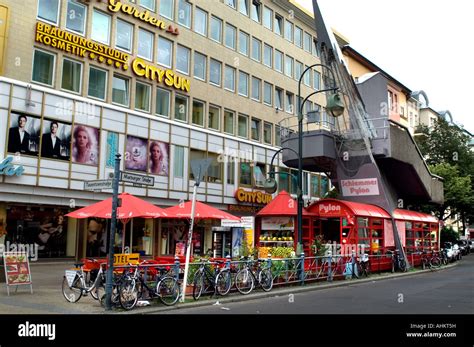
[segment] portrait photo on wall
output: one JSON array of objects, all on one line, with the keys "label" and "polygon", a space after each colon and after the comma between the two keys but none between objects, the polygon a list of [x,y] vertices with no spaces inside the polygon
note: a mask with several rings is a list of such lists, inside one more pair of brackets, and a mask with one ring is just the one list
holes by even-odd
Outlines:
[{"label": "portrait photo on wall", "polygon": [[41,156],[47,158],[66,160],[69,160],[70,154],[71,132],[71,125],[63,123],[53,120],[43,120],[43,133],[41,143]]},{"label": "portrait photo on wall", "polygon": [[29,155],[37,156],[39,151],[39,145],[40,123],[41,123],[40,119],[27,115],[12,112],[10,116],[10,124],[8,140],[8,152],[13,153],[19,153]]},{"label": "portrait photo on wall", "polygon": [[154,174],[167,176],[169,169],[169,144],[163,142],[151,140],[149,147],[149,171]]},{"label": "portrait photo on wall", "polygon": [[125,157],[125,169],[130,170],[142,171],[146,172],[147,168],[147,139],[138,138],[133,136],[127,135],[127,139]]},{"label": "portrait photo on wall", "polygon": [[81,125],[75,125],[73,129],[72,148],[72,161],[75,163],[85,164],[96,165],[98,164],[99,142],[99,131],[98,129]]}]

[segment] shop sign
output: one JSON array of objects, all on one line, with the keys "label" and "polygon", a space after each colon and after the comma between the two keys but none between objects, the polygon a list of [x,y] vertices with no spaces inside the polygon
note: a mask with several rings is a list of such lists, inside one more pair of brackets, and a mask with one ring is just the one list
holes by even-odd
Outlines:
[{"label": "shop sign", "polygon": [[138,265],[140,260],[140,256],[139,253],[133,253],[129,254],[126,253],[122,254],[114,254],[114,266],[120,266],[132,264],[133,265]]},{"label": "shop sign", "polygon": [[31,284],[32,285],[28,258],[28,254],[23,252],[4,252],[3,254],[5,270],[5,274],[8,294],[9,294],[8,286],[26,285],[30,285],[31,292],[32,290]]},{"label": "shop sign", "polygon": [[319,206],[318,211],[320,215],[328,215],[330,214],[339,216],[341,212],[341,207],[340,205],[330,204],[332,203],[324,204],[322,202]]},{"label": "shop sign", "polygon": [[24,166],[19,165],[15,167],[12,163],[14,158],[12,157],[7,157],[1,162],[0,163],[0,175],[11,176],[21,176],[24,172],[25,171]]},{"label": "shop sign", "polygon": [[253,206],[237,205],[228,205],[228,210],[231,211],[242,213],[250,213],[254,214],[258,212],[258,211],[262,208]]},{"label": "shop sign", "polygon": [[152,81],[156,81],[159,83],[163,83],[167,86],[180,90],[188,92],[190,91],[190,80],[180,76],[178,76],[171,70],[165,69],[161,69],[147,63],[143,60],[137,57],[132,64],[132,70],[136,75],[140,77],[144,77]]},{"label": "shop sign", "polygon": [[254,217],[250,216],[240,217],[240,221],[230,220],[221,220],[221,226],[224,227],[239,227],[249,229],[253,229],[254,225]]},{"label": "shop sign", "polygon": [[286,216],[284,217],[266,217],[262,218],[262,222],[261,227],[262,230],[293,230],[294,228],[294,219],[295,218]]},{"label": "shop sign", "polygon": [[262,204],[267,204],[272,201],[272,195],[259,191],[251,192],[253,191],[247,191],[241,188],[235,192],[235,199],[239,202],[251,203]]},{"label": "shop sign", "polygon": [[341,180],[342,194],[344,196],[368,196],[379,195],[379,191],[378,182],[377,178],[369,178],[365,179],[361,179]]}]

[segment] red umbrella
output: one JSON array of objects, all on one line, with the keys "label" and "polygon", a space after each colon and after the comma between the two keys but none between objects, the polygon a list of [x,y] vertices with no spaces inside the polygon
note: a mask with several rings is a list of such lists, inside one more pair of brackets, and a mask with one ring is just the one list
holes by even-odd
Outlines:
[{"label": "red umbrella", "polygon": [[[195,219],[220,219],[239,220],[241,219],[228,213],[215,208],[200,202],[196,200],[195,211]],[[168,208],[164,210],[167,214],[169,218],[183,218],[190,219],[191,215],[192,201],[187,202],[173,207]]]},{"label": "red umbrella", "polygon": [[[297,201],[290,196],[287,192],[283,190],[267,205],[258,212],[257,216],[297,216]],[[303,215],[314,215],[310,213],[305,209],[303,209]]]}]

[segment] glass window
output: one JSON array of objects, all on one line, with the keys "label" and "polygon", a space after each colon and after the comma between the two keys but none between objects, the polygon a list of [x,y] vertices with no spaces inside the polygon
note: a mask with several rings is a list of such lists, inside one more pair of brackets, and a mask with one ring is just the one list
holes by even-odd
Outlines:
[{"label": "glass window", "polygon": [[82,64],[65,58],[63,59],[62,74],[62,81],[61,88],[64,89],[79,93],[81,92],[82,72]]},{"label": "glass window", "polygon": [[164,66],[170,68],[172,67],[173,53],[173,42],[169,40],[162,37],[159,37],[158,46],[158,59],[157,59],[159,64]]},{"label": "glass window", "polygon": [[[199,160],[206,159],[206,152],[194,149],[190,149],[190,162],[193,160]],[[192,180],[194,180],[194,176],[192,170],[189,170],[189,178]],[[203,178],[206,179],[206,177]]]},{"label": "glass window", "polygon": [[164,89],[159,88],[157,89],[156,100],[156,113],[159,115],[169,117],[170,105],[170,93],[168,90],[164,90]]},{"label": "glass window", "polygon": [[159,11],[160,15],[172,20],[173,20],[174,0],[160,0]]},{"label": "glass window", "polygon": [[293,78],[293,58],[286,56],[285,61],[285,74],[290,77]]},{"label": "glass window", "polygon": [[92,26],[91,35],[91,39],[109,45],[110,31],[111,18],[110,16],[96,10],[93,11]]},{"label": "glass window", "polygon": [[285,39],[291,42],[293,42],[293,24],[291,22],[287,21],[285,21]]},{"label": "glass window", "polygon": [[273,48],[270,46],[266,44],[264,46],[264,52],[263,63],[267,66],[271,68],[272,68],[273,56]]},{"label": "glass window", "polygon": [[[306,86],[311,86],[311,70],[308,70],[305,74],[303,78],[303,81]],[[304,69],[305,68],[306,69],[309,67],[305,65]]]},{"label": "glass window", "polygon": [[224,131],[225,133],[234,134],[234,113],[230,111],[226,110],[224,113]]},{"label": "glass window", "polygon": [[312,38],[310,34],[306,32],[304,32],[304,50],[310,53],[311,53],[312,43]]},{"label": "glass window", "polygon": [[273,87],[273,85],[267,82],[264,82],[264,103],[270,106],[272,106]]},{"label": "glass window", "polygon": [[264,142],[268,144],[271,144],[272,142],[272,124],[270,123],[266,123],[265,121],[264,126]]},{"label": "glass window", "polygon": [[277,14],[275,14],[274,29],[275,33],[279,35],[282,35],[283,17]]},{"label": "glass window", "polygon": [[151,90],[151,86],[147,84],[139,83],[141,82],[136,82],[135,104],[135,108],[146,112],[150,112]]},{"label": "glass window", "polygon": [[240,176],[239,174],[240,179],[239,180],[241,185],[252,185],[251,167],[249,163],[240,162]]},{"label": "glass window", "polygon": [[152,61],[153,61],[153,54],[154,38],[154,34],[148,31],[139,28],[138,39],[138,56],[145,59]]},{"label": "glass window", "polygon": [[295,112],[294,111],[294,96],[292,93],[286,92],[286,112],[291,113]]},{"label": "glass window", "polygon": [[197,7],[196,6],[195,15],[195,19],[194,28],[195,32],[196,32],[204,36],[207,36],[207,19],[208,13],[203,10]]},{"label": "glass window", "polygon": [[239,114],[238,119],[238,136],[246,138],[248,137],[248,116],[242,115]]},{"label": "glass window", "polygon": [[329,182],[327,177],[325,176],[321,176],[321,197],[323,197],[328,193],[329,189]]},{"label": "glass window", "polygon": [[211,23],[210,28],[211,26],[211,31],[210,38],[220,43],[222,42],[222,20],[214,16],[211,16]]},{"label": "glass window", "polygon": [[41,83],[52,86],[54,79],[55,59],[56,55],[45,52],[46,51],[34,50],[32,81]]},{"label": "glass window", "polygon": [[281,146],[281,129],[280,127],[275,125],[275,146]]},{"label": "glass window", "polygon": [[249,35],[241,31],[239,31],[239,52],[247,56],[249,55]]},{"label": "glass window", "polygon": [[205,81],[206,79],[207,61],[207,57],[204,55],[197,52],[195,52],[194,55],[194,77]]},{"label": "glass window", "polygon": [[275,88],[275,105],[279,110],[283,110],[283,90],[278,88]]},{"label": "glass window", "polygon": [[179,0],[178,9],[178,23],[188,28],[192,27],[191,26],[191,13],[192,5],[186,0]]},{"label": "glass window", "polygon": [[243,14],[247,16],[249,15],[248,5],[248,1],[250,0],[239,0],[239,11]]},{"label": "glass window", "polygon": [[177,46],[176,59],[176,70],[184,74],[189,75],[189,69],[190,53],[190,49],[187,48],[180,45]]},{"label": "glass window", "polygon": [[133,25],[117,18],[116,26],[115,47],[124,50],[130,53],[132,49],[133,31]]},{"label": "glass window", "polygon": [[240,95],[248,97],[249,77],[250,76],[246,73],[241,71],[239,71],[239,89],[238,91]]},{"label": "glass window", "polygon": [[320,190],[319,183],[320,182],[319,177],[321,176],[314,174],[312,174],[311,177],[311,196],[314,197],[319,197]]},{"label": "glass window", "polygon": [[234,185],[235,183],[235,161],[231,158],[227,158],[227,184]]},{"label": "glass window", "polygon": [[42,19],[55,24],[58,24],[59,8],[59,0],[38,0],[38,7],[37,18]]},{"label": "glass window", "polygon": [[260,23],[261,7],[260,1],[258,0],[253,0],[249,3],[251,4],[250,11],[250,18],[257,22]]},{"label": "glass window", "polygon": [[318,71],[314,70],[313,71],[313,88],[316,90],[320,90],[320,73]]},{"label": "glass window", "polygon": [[315,40],[312,40],[312,54],[317,57],[319,57],[319,51],[317,47],[317,44]]},{"label": "glass window", "polygon": [[271,30],[273,29],[273,11],[267,7],[265,6],[264,5],[263,12],[263,26]]},{"label": "glass window", "polygon": [[175,107],[174,118],[177,120],[183,121],[187,122],[188,103],[188,99],[187,97],[176,94],[175,97]]},{"label": "glass window", "polygon": [[257,163],[254,167],[253,170],[253,174],[254,178],[255,186],[263,187],[266,180],[266,165],[261,163]]},{"label": "glass window", "polygon": [[236,9],[236,1],[238,0],[225,0],[225,4],[235,9]]},{"label": "glass window", "polygon": [[261,80],[255,77],[252,77],[252,99],[259,101],[261,100]]},{"label": "glass window", "polygon": [[303,64],[301,62],[297,61],[296,60],[295,67],[295,79],[298,80],[300,78],[303,71]]},{"label": "glass window", "polygon": [[295,26],[294,37],[294,42],[298,47],[302,48],[303,44],[302,45],[303,37],[303,33],[302,29],[297,26]]},{"label": "glass window", "polygon": [[193,100],[192,119],[192,123],[197,125],[204,126],[204,108],[205,106],[203,102],[197,100]]},{"label": "glass window", "polygon": [[212,161],[207,172],[207,181],[213,183],[222,183],[223,165],[223,164],[219,159],[219,155],[215,153],[208,153],[208,158],[212,159]]},{"label": "glass window", "polygon": [[211,59],[210,64],[210,83],[212,83],[218,86],[221,86],[222,65],[219,61],[212,59]]},{"label": "glass window", "polygon": [[105,101],[106,94],[107,78],[107,72],[103,70],[98,69],[91,66],[89,70],[89,76],[88,95]]},{"label": "glass window", "polygon": [[185,164],[184,155],[184,147],[180,146],[174,145],[174,158],[173,166],[174,170],[173,171],[173,176],[177,178],[183,178],[184,176],[184,162]]},{"label": "glass window", "polygon": [[86,6],[77,2],[72,0],[68,0],[67,8],[66,23],[66,28],[79,34],[84,35],[85,33],[86,17],[87,12],[86,10]]},{"label": "glass window", "polygon": [[121,77],[116,75],[113,76],[112,95],[112,102],[122,105],[127,106],[129,105],[129,80],[126,78]]},{"label": "glass window", "polygon": [[261,120],[253,118],[252,117],[251,126],[251,137],[253,140],[260,141],[261,127]]},{"label": "glass window", "polygon": [[155,11],[155,1],[157,0],[139,0],[140,6],[141,6],[152,11]]},{"label": "glass window", "polygon": [[235,91],[235,76],[236,70],[233,68],[227,65],[225,67],[225,75],[224,88],[229,90],[233,92]]},{"label": "glass window", "polygon": [[275,70],[279,72],[283,73],[283,53],[277,50],[275,50]]},{"label": "glass window", "polygon": [[227,23],[226,24],[225,41],[225,45],[229,48],[235,50],[236,46],[236,28],[233,26]]},{"label": "glass window", "polygon": [[213,106],[209,106],[208,119],[208,128],[219,130],[220,128],[220,108]]},{"label": "glass window", "polygon": [[261,60],[261,41],[253,37],[252,40],[252,59],[253,59],[260,62]]}]

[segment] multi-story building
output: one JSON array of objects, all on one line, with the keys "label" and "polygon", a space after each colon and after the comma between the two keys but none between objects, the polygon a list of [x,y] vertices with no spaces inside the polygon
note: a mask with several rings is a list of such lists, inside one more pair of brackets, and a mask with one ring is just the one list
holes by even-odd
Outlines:
[{"label": "multi-story building", "polygon": [[[280,145],[280,123],[284,118],[294,117],[298,80],[304,68],[319,61],[316,48],[313,18],[298,6],[286,1],[225,0],[201,1],[171,0],[0,0],[0,155],[3,159],[0,174],[0,220],[8,231],[7,240],[38,244],[42,256],[80,256],[104,254],[103,237],[108,224],[101,220],[77,220],[63,217],[68,211],[108,198],[110,191],[96,192],[84,190],[84,181],[108,178],[113,169],[115,153],[122,154],[121,170],[155,177],[154,187],[139,187],[121,183],[119,191],[134,194],[164,208],[190,198],[194,181],[189,163],[192,159],[213,158],[212,165],[198,191],[199,200],[238,215],[253,215],[260,206],[251,199],[236,200],[236,190],[260,191],[269,170],[270,161]],[[134,220],[133,233],[128,222],[124,231],[128,248],[146,255],[174,254],[174,243],[180,240],[184,221]],[[305,200],[316,200],[330,189],[330,183],[324,175],[305,172],[303,188]],[[196,239],[201,253],[212,247],[211,223],[201,222],[197,228]],[[305,75],[302,88],[305,95],[320,87],[320,72],[315,68]],[[288,175],[279,175],[279,188],[295,193],[297,188]],[[325,102],[315,97],[306,106],[308,110]],[[278,159],[277,167],[291,173]]]}]

